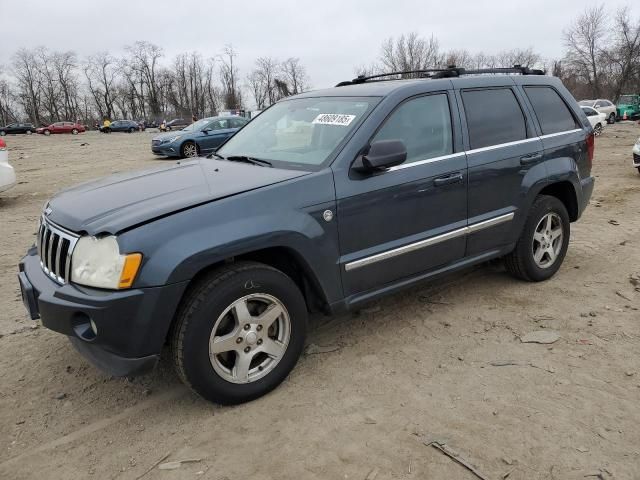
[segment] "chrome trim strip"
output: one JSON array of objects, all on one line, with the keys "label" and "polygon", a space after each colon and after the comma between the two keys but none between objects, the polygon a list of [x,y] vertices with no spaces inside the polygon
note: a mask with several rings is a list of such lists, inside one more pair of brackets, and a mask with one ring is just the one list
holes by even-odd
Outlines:
[{"label": "chrome trim strip", "polygon": [[581,132],[584,130],[582,129],[574,129],[572,130],[543,135],[539,137],[540,139],[549,138],[565,135],[573,133]]},{"label": "chrome trim strip", "polygon": [[468,150],[465,153],[470,154],[488,151],[516,145],[528,143],[539,140],[540,137],[532,137],[534,138],[529,138],[522,140],[515,141],[499,144]]},{"label": "chrome trim strip", "polygon": [[391,258],[418,250],[430,246],[452,239],[478,232],[479,231],[488,228],[513,220],[515,213],[511,212],[506,214],[483,221],[442,234],[377,254],[359,259],[345,264],[345,271],[350,271],[359,268]]},{"label": "chrome trim strip", "polygon": [[465,155],[465,151],[461,152],[425,159],[396,166],[387,169],[387,171],[394,171],[408,168],[449,159],[456,158],[460,157]]}]

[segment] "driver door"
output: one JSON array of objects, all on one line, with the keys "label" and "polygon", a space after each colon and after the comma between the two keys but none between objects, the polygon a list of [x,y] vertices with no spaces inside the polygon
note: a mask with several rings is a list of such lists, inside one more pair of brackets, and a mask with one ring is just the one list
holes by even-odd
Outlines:
[{"label": "driver door", "polygon": [[466,155],[461,149],[459,134],[454,140],[454,131],[459,132],[459,120],[451,115],[452,93],[438,92],[407,99],[390,114],[369,142],[394,139],[403,141],[407,149],[407,160],[402,164],[377,173],[362,175],[349,174],[349,181],[336,181],[336,188],[343,285],[345,296],[366,292],[409,277],[442,267],[464,257],[466,245],[465,230],[467,219],[467,172]]},{"label": "driver door", "polygon": [[209,153],[213,151],[224,142],[231,133],[233,131],[230,126],[230,119],[223,118],[212,121],[206,128],[209,128],[210,130],[201,134],[197,140],[202,153]]}]

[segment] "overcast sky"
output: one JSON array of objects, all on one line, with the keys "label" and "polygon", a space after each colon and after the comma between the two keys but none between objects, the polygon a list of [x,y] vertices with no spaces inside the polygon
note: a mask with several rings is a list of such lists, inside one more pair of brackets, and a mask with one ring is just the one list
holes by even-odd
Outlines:
[{"label": "overcast sky", "polygon": [[[545,57],[558,58],[563,53],[562,30],[587,7],[602,3],[585,0],[475,0],[320,0],[314,1],[272,0],[219,1],[207,0],[100,1],[92,0],[69,1],[59,0],[0,0],[2,43],[0,50],[0,64],[7,64],[17,48],[43,45],[56,50],[75,50],[81,57],[105,49],[115,54],[121,53],[124,46],[138,40],[146,40],[163,47],[168,58],[178,53],[195,50],[207,57],[218,55],[225,44],[232,44],[238,53],[238,63],[243,79],[256,57],[269,56],[278,58],[299,57],[306,67],[314,88],[326,87],[354,76],[356,66],[369,64],[376,59],[381,42],[386,38],[413,31],[425,36],[436,35],[443,49],[465,48],[473,52],[495,53],[503,49],[532,47]],[[635,15],[640,15],[640,2],[636,0],[606,0],[610,12],[622,5],[632,5]]]}]

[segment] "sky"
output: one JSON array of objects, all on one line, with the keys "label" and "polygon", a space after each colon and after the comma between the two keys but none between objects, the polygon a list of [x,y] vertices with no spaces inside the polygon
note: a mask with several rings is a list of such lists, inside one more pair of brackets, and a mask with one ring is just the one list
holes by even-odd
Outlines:
[{"label": "sky", "polygon": [[[299,57],[306,68],[314,88],[329,87],[342,80],[353,78],[357,66],[371,64],[377,57],[383,39],[414,31],[425,37],[435,35],[443,49],[467,49],[472,52],[495,53],[504,49],[532,47],[545,58],[559,58],[563,51],[562,32],[585,8],[602,3],[585,0],[445,0],[322,0],[318,1],[268,0],[220,1],[206,0],[127,0],[90,1],[45,0],[0,0],[0,65],[10,63],[12,54],[20,47],[32,48],[43,45],[53,50],[74,50],[81,57],[104,49],[116,54],[122,53],[124,46],[144,39],[164,48],[167,63],[177,53],[197,51],[209,58],[218,55],[226,44],[232,44],[238,55],[237,60],[243,79],[250,70],[255,59],[264,55],[277,58]],[[640,14],[640,3],[636,0],[605,0],[608,10],[613,11],[619,6],[630,5],[635,16]]]}]

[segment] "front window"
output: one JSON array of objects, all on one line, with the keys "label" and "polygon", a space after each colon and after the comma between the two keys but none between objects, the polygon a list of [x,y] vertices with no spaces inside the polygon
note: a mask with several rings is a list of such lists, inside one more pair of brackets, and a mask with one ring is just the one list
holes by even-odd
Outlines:
[{"label": "front window", "polygon": [[247,156],[270,161],[276,166],[298,168],[319,167],[330,159],[333,152],[364,118],[378,101],[378,98],[326,97],[292,99],[280,102],[266,110],[249,123],[226,143],[218,152],[221,156]]},{"label": "front window", "polygon": [[633,104],[637,103],[637,99],[639,98],[633,95],[622,95],[620,98],[619,103],[622,104]]}]

